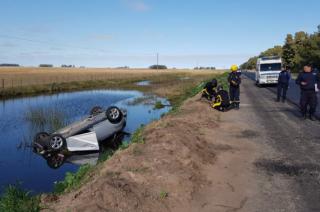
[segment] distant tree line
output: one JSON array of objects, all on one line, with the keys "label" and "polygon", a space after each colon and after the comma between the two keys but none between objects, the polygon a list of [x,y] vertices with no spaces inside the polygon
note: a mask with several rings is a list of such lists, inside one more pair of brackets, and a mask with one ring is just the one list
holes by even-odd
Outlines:
[{"label": "distant tree line", "polygon": [[63,68],[75,68],[75,65],[66,65],[64,64],[60,66]]},{"label": "distant tree line", "polygon": [[216,70],[216,68],[214,67],[195,67],[194,70]]},{"label": "distant tree line", "polygon": [[167,66],[163,65],[152,65],[148,68],[153,69],[167,69]]},{"label": "distant tree line", "polygon": [[43,67],[52,68],[54,66],[51,64],[40,64],[39,67]]},{"label": "distant tree line", "polygon": [[297,32],[293,35],[289,33],[286,38],[283,46],[276,46],[267,50],[263,52],[258,56],[252,57],[248,61],[241,65],[241,69],[255,69],[258,57],[267,56],[278,56],[282,57],[284,65],[286,66],[294,72],[300,71],[305,63],[311,63],[315,67],[319,69],[320,65],[320,24],[317,31],[311,34],[301,31]]},{"label": "distant tree line", "polygon": [[130,69],[130,67],[128,66],[119,66],[121,67],[116,67],[116,69]]},{"label": "distant tree line", "polygon": [[3,63],[4,64],[0,64],[1,67],[19,67],[20,65],[19,64],[15,64]]}]

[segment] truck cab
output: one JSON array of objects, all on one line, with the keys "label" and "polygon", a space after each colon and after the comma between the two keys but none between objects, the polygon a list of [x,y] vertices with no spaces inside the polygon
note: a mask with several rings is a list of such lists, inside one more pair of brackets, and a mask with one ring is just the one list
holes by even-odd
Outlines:
[{"label": "truck cab", "polygon": [[276,84],[278,83],[278,78],[282,68],[282,60],[280,57],[276,56],[273,56],[269,57],[264,57],[258,58],[257,62],[255,78],[256,82],[257,85]]}]

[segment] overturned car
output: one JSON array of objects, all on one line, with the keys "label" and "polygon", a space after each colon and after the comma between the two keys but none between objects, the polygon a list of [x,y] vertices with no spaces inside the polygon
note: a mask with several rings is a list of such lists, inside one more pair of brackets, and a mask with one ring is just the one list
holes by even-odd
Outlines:
[{"label": "overturned car", "polygon": [[78,152],[99,151],[99,141],[103,141],[121,131],[122,131],[125,126],[126,122],[126,117],[127,115],[125,110],[121,110],[113,105],[105,110],[100,107],[94,107],[90,112],[89,116],[79,121],[65,127],[51,134],[45,132],[41,132],[36,135],[33,142],[33,148],[35,153],[42,155],[53,153],[64,152]]}]

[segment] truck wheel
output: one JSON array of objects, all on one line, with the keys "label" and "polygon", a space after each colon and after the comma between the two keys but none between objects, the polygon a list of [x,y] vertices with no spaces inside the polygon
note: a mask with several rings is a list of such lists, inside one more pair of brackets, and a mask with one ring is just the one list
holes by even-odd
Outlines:
[{"label": "truck wheel", "polygon": [[92,108],[90,112],[90,115],[95,116],[103,112],[103,108],[99,106],[96,106]]},{"label": "truck wheel", "polygon": [[255,83],[257,87],[261,88],[261,83],[260,85],[259,81],[255,81],[257,82]]},{"label": "truck wheel", "polygon": [[119,123],[122,119],[123,114],[122,113],[120,109],[116,107],[112,106],[114,107],[109,107],[106,112],[106,115],[108,119],[111,123],[115,124]]},{"label": "truck wheel", "polygon": [[49,147],[54,151],[59,151],[63,150],[66,146],[66,140],[62,135],[58,134],[54,134],[50,136]]}]

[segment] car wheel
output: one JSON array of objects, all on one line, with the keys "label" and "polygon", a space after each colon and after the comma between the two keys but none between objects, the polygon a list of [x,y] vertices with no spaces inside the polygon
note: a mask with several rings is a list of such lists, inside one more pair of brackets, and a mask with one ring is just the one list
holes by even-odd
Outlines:
[{"label": "car wheel", "polygon": [[122,119],[123,114],[122,113],[120,109],[116,107],[109,107],[106,112],[106,115],[109,121],[114,124],[119,123]]},{"label": "car wheel", "polygon": [[66,140],[62,135],[58,134],[54,134],[50,136],[49,148],[50,147],[53,151],[59,151],[63,150],[66,146]]},{"label": "car wheel", "polygon": [[103,112],[103,108],[99,106],[96,106],[92,108],[90,112],[90,115],[95,116]]},{"label": "car wheel", "polygon": [[50,135],[46,132],[39,132],[41,133],[38,133],[35,135],[34,142],[40,143],[38,142],[45,141],[49,136]]},{"label": "car wheel", "polygon": [[62,166],[65,160],[64,156],[62,156],[58,154],[55,154],[46,159],[47,163],[48,166],[53,169],[57,169]]},{"label": "car wheel", "polygon": [[37,133],[34,138],[33,143],[33,148],[34,152],[40,154],[45,148],[45,143],[49,137],[49,134],[45,132],[39,132],[41,133]]}]

